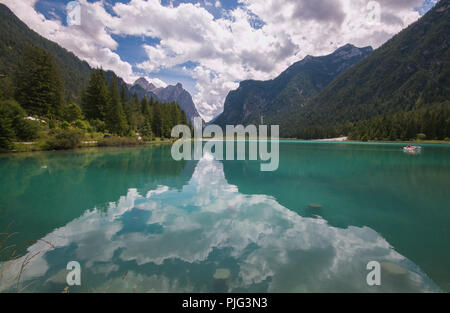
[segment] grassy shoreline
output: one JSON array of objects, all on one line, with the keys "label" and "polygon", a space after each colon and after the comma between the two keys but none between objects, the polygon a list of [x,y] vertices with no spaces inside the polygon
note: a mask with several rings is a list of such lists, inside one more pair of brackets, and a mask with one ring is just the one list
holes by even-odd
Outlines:
[{"label": "grassy shoreline", "polygon": [[86,141],[81,143],[77,148],[56,150],[57,149],[45,149],[40,142],[36,142],[20,143],[21,142],[14,143],[14,149],[9,151],[1,151],[0,154],[14,154],[36,152],[68,151],[75,150],[90,148],[117,147],[116,148],[124,147],[149,146],[156,144],[169,144],[175,141],[172,139],[164,139],[156,138],[156,140],[150,141],[139,141],[132,137],[122,137],[123,140],[112,142],[104,142],[96,140],[94,141]]}]

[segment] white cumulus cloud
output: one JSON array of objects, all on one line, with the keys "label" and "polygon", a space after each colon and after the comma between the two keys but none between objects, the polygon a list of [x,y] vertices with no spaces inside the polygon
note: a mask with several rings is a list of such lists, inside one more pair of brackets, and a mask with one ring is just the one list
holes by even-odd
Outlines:
[{"label": "white cumulus cloud", "polygon": [[[116,3],[107,10],[105,1],[88,2],[80,0],[83,6],[82,26],[76,27],[67,27],[57,20],[48,20],[33,8],[37,0],[0,0],[5,3],[28,25],[46,38],[55,41],[92,65],[114,70],[129,83],[139,76],[133,70],[133,66],[153,77],[158,71],[181,65],[189,61],[199,65],[186,71],[196,80],[196,92],[193,96],[200,114],[208,121],[222,111],[225,98],[229,91],[238,87],[237,82],[247,79],[265,80],[274,78],[290,65],[308,55],[325,55],[348,43],[358,46],[372,46],[376,48],[421,16],[416,9],[423,4],[423,0],[379,0],[379,20],[371,21],[373,1],[363,0],[239,0],[239,6],[232,10],[225,11],[219,1],[211,1],[206,5],[183,3],[164,6],[160,0],[132,0],[126,3]],[[138,64],[130,64],[121,60],[115,51],[118,45],[110,34],[159,38],[159,44],[143,46],[148,58]],[[222,12],[220,17],[215,16],[207,10],[218,10]]]}]

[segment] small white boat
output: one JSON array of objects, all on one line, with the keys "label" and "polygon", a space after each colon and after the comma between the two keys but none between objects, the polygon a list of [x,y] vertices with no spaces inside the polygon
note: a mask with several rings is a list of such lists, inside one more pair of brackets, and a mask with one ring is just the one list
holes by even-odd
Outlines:
[{"label": "small white boat", "polygon": [[403,146],[403,151],[406,153],[415,154],[420,153],[422,148],[421,146],[413,146],[409,145],[404,147]]}]

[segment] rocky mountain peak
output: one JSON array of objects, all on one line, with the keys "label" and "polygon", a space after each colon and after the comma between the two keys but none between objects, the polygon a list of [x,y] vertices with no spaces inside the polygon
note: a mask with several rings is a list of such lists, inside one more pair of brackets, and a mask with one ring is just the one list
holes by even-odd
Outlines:
[{"label": "rocky mountain peak", "polygon": [[153,91],[157,89],[157,87],[153,84],[147,81],[147,79],[143,77],[142,77],[135,81],[134,85],[138,85],[142,87],[144,90],[149,91]]},{"label": "rocky mountain peak", "polygon": [[136,92],[139,99],[142,99],[145,95],[149,100],[152,96],[155,99],[165,102],[176,102],[180,107],[186,114],[189,120],[192,121],[194,117],[200,117],[191,96],[188,91],[186,91],[181,83],[177,83],[176,85],[169,85],[165,87],[158,88],[153,84],[149,82],[146,78],[142,77],[137,80],[131,88],[132,93]]}]

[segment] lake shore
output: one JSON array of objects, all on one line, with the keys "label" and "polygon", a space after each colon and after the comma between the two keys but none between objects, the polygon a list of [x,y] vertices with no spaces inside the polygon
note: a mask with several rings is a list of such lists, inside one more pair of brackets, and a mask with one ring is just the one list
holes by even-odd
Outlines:
[{"label": "lake shore", "polygon": [[336,138],[322,139],[311,140],[313,141],[326,142],[339,142],[348,141],[348,137],[340,137]]},{"label": "lake shore", "polygon": [[[352,140],[347,137],[337,137],[339,138],[321,139],[307,139],[285,138],[280,138],[280,141],[291,141],[314,142],[337,142],[360,143],[396,143],[401,144],[399,143],[410,144],[439,144],[446,145],[450,144],[450,141],[440,140],[414,140],[410,141],[400,140],[396,141],[388,140],[374,140],[364,141]],[[347,139],[343,140],[343,138],[347,138]]]},{"label": "lake shore", "polygon": [[[314,139],[308,140],[292,138],[280,138],[279,141],[288,141],[311,142],[348,143],[386,143],[409,144],[432,144],[449,145],[450,141],[438,140],[393,141],[375,141],[371,140],[366,142],[353,140],[349,140],[348,137],[339,137],[335,138]],[[158,139],[154,141],[136,141],[124,143],[120,143],[102,144],[94,140],[82,141],[79,147],[74,149],[66,149],[69,150],[73,150],[98,147],[120,147],[143,146],[148,146],[156,144],[172,144],[176,139],[166,139],[162,140]],[[48,150],[40,147],[39,142],[15,142],[15,149],[10,151],[1,151],[0,154],[13,154],[29,152],[57,151],[55,150]]]},{"label": "lake shore", "polygon": [[0,154],[13,154],[34,152],[57,151],[66,151],[83,149],[87,148],[91,148],[114,147],[120,148],[121,147],[146,146],[150,146],[156,144],[169,144],[175,141],[171,139],[167,140],[167,139],[162,140],[158,139],[153,141],[129,141],[125,143],[123,142],[113,142],[106,144],[96,140],[84,141],[81,142],[79,147],[74,149],[52,150],[42,148],[39,142],[18,142],[14,143],[15,147],[12,151],[1,151]]}]

